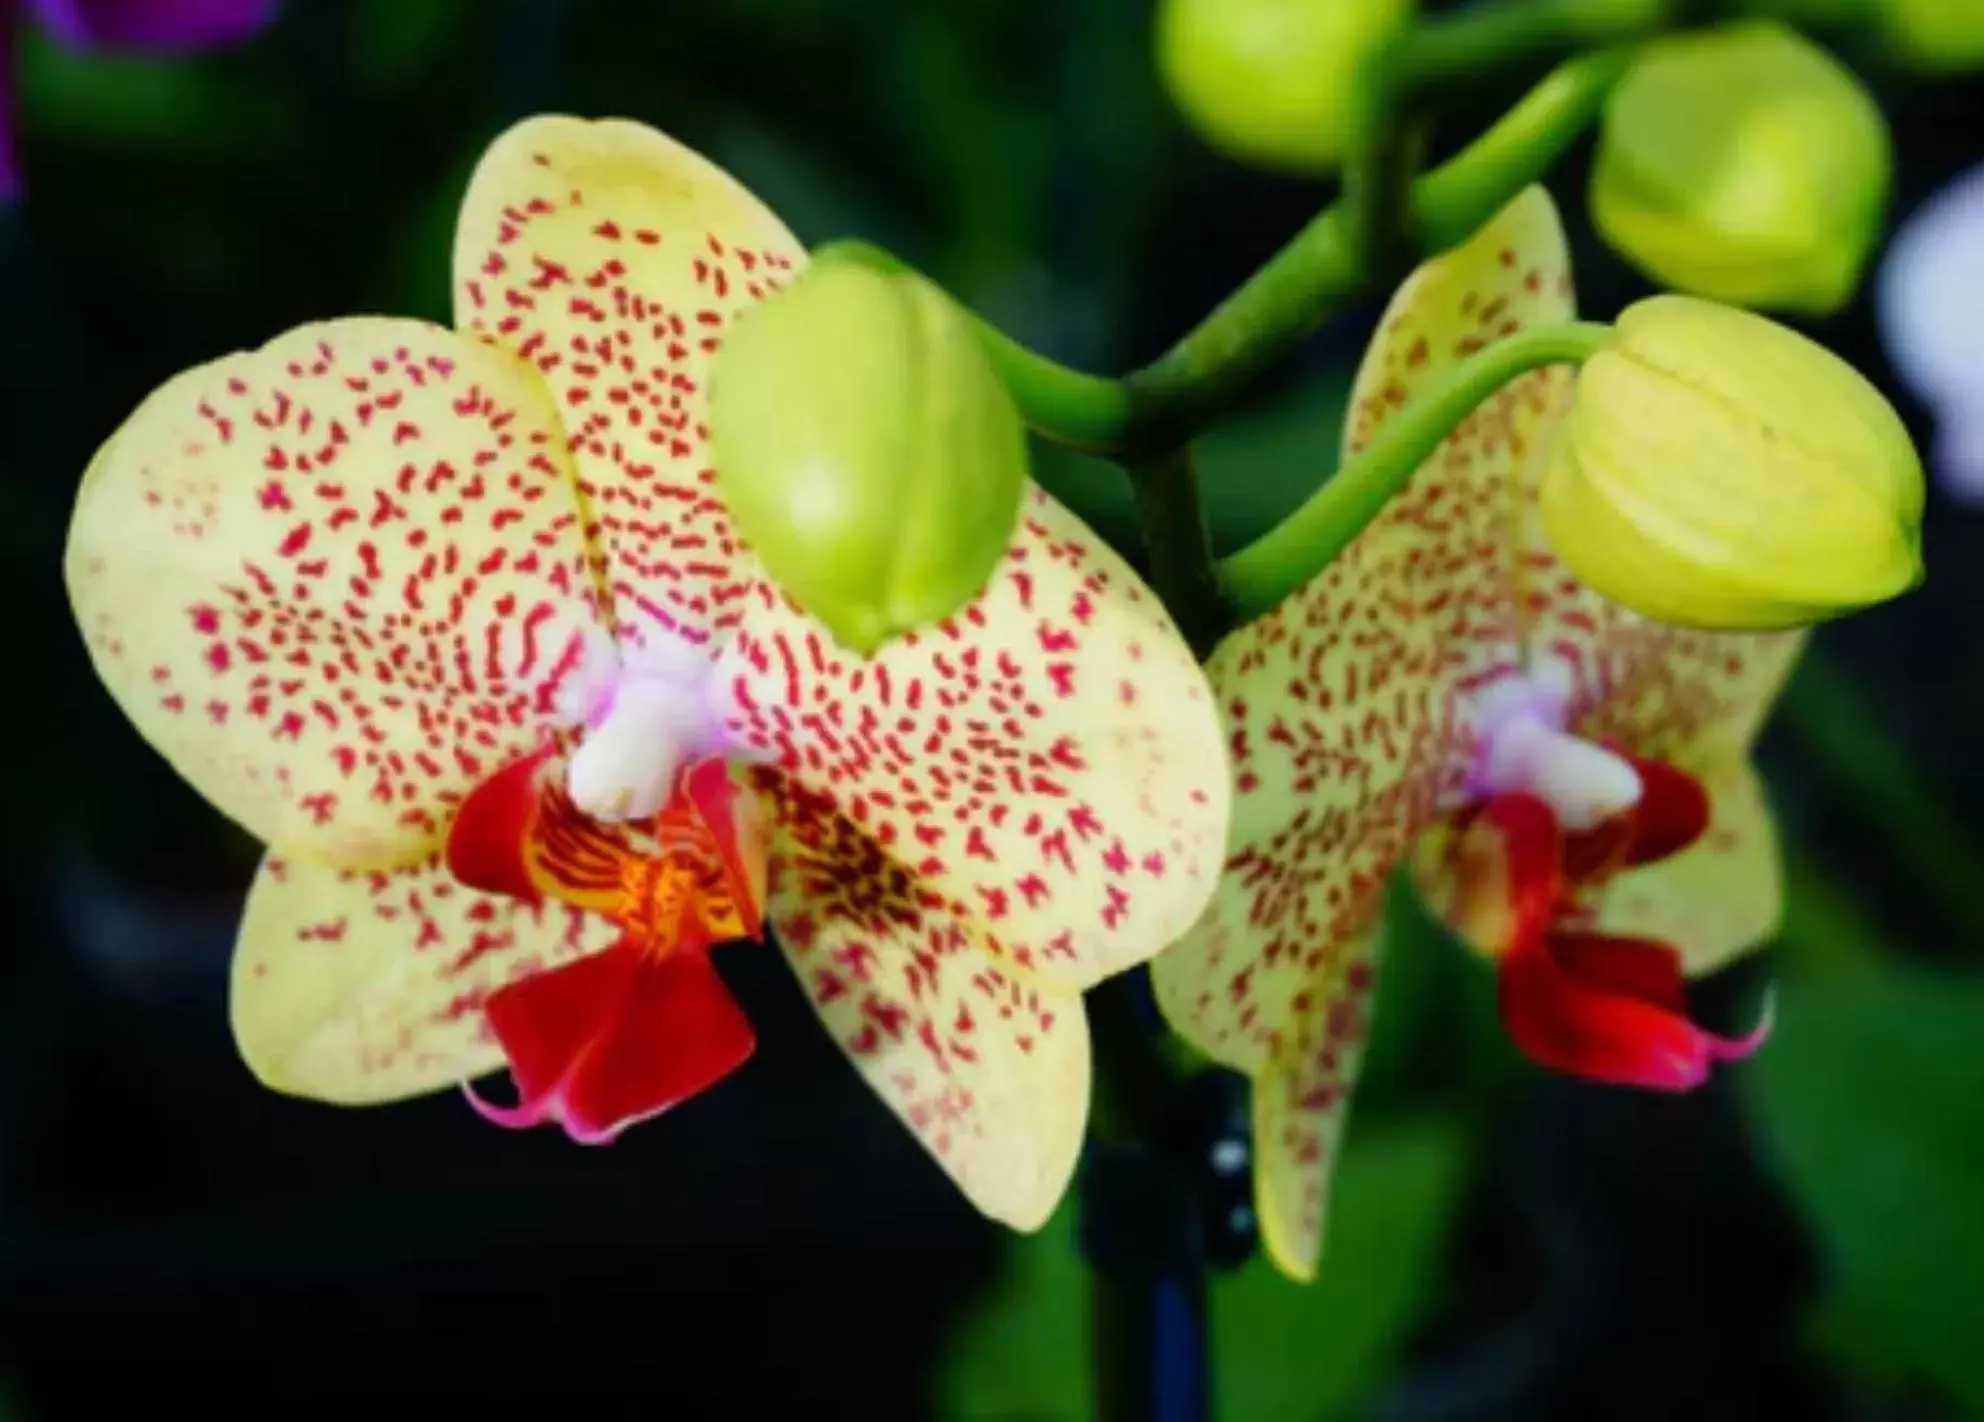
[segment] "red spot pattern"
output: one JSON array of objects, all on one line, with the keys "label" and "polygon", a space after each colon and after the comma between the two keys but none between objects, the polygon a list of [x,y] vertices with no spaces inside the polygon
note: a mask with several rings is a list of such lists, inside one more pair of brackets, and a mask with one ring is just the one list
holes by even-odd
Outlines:
[{"label": "red spot pattern", "polygon": [[1069,514],[1036,489],[1008,557],[979,598],[952,621],[897,641],[866,662],[842,654],[814,624],[764,586],[748,594],[749,613],[718,668],[734,702],[732,732],[769,763],[758,779],[773,808],[774,913],[783,946],[831,1030],[889,1103],[987,1211],[1023,1223],[1040,1200],[1002,1198],[1016,1174],[1036,1180],[1050,1206],[1073,1164],[1086,1107],[1087,1031],[1078,992],[1170,943],[1201,909],[1220,858],[1228,793],[1215,718],[1200,672],[1163,612],[1118,557]]},{"label": "red spot pattern", "polygon": [[[414,321],[359,321],[298,329],[254,355],[226,359],[176,381],[176,397],[150,402],[111,446],[117,464],[84,492],[70,555],[79,619],[106,680],[145,730],[205,792],[267,841],[374,860],[421,851],[476,775],[533,743],[592,611],[575,503],[559,433],[545,412],[517,399],[522,372],[506,358]],[[389,435],[395,424],[418,427],[404,439]]]},{"label": "red spot pattern", "polygon": [[[1499,678],[1553,661],[1571,673],[1571,728],[1588,735],[1614,734],[1641,754],[1658,755],[1760,714],[1769,697],[1744,670],[1758,644],[1781,657],[1783,641],[1718,638],[1654,627],[1582,590],[1544,549],[1534,515],[1535,484],[1569,381],[1560,370],[1518,380],[1463,425],[1343,557],[1275,613],[1228,639],[1207,669],[1224,710],[1237,781],[1231,854],[1216,903],[1198,929],[1157,964],[1159,989],[1172,1020],[1203,1049],[1258,1077],[1260,1149],[1276,1199],[1263,1200],[1284,1263],[1312,1263],[1320,1243],[1328,1169],[1361,1054],[1383,887],[1426,830],[1458,803],[1477,748],[1477,698]],[[1570,318],[1570,281],[1561,230],[1546,198],[1532,190],[1466,247],[1418,271],[1393,302],[1355,389],[1346,448],[1356,450],[1432,376],[1524,326]]]},{"label": "red spot pattern", "polygon": [[706,420],[708,376],[723,331],[735,314],[781,285],[803,259],[803,250],[774,217],[718,171],[655,134],[610,124],[558,128],[543,121],[498,142],[464,204],[462,250],[485,255],[460,264],[456,309],[461,325],[492,337],[537,364],[560,407],[575,455],[590,528],[624,636],[638,645],[658,627],[700,643],[737,623],[748,573],[739,567],[740,547],[714,486]]},{"label": "red spot pattern", "polygon": [[[1037,488],[1012,547],[982,596],[951,621],[899,640],[867,662],[841,653],[824,633],[763,584],[748,594],[749,614],[720,667],[735,701],[732,731],[807,792],[785,797],[798,834],[816,812],[845,818],[914,873],[922,891],[949,919],[978,925],[992,948],[1018,969],[1079,989],[1154,951],[1191,921],[1218,856],[1226,795],[1215,721],[1201,677],[1163,611],[1116,555]],[[1119,697],[1118,688],[1139,678],[1156,692],[1146,699]]]},{"label": "red spot pattern", "polygon": [[1025,1228],[1037,1225],[1065,1189],[1080,1146],[1087,1105],[1088,1039],[1081,997],[1015,971],[969,920],[950,916],[942,899],[829,804],[776,775],[765,777],[783,830],[775,844],[770,900],[782,947],[821,1017],[861,1073],[983,1211]]},{"label": "red spot pattern", "polygon": [[[453,880],[436,857],[406,869],[374,873],[339,871],[270,854],[259,873],[242,929],[235,972],[236,1015],[244,1052],[263,1076],[307,1089],[316,1078],[364,1082],[365,1099],[385,1100],[427,1091],[496,1069],[504,1061],[481,1012],[484,999],[498,988],[610,946],[619,931],[606,920],[553,902],[537,906],[473,891]],[[330,987],[345,978],[352,953],[364,953],[382,965],[347,999]],[[290,1006],[298,981],[325,984],[309,1001],[316,1018],[302,1031]],[[261,1010],[264,994],[278,1011]]]},{"label": "red spot pattern", "polygon": [[[1459,790],[1476,743],[1473,694],[1521,667],[1520,626],[1512,589],[1522,471],[1563,391],[1551,373],[1518,380],[1462,424],[1345,554],[1274,613],[1228,638],[1207,667],[1225,719],[1236,784],[1230,856],[1214,905],[1194,932],[1157,963],[1157,985],[1171,1022],[1205,1051],[1258,1077],[1260,1153],[1276,1167],[1263,1176],[1295,1196],[1263,1200],[1278,1256],[1313,1257],[1319,1241],[1328,1167],[1358,1065],[1375,962],[1373,938],[1387,881],[1422,831]],[[1570,309],[1562,236],[1546,198],[1523,198],[1467,246],[1417,271],[1392,301],[1353,391],[1345,453],[1360,448],[1430,380],[1521,325],[1564,318]],[[1522,250],[1527,260],[1503,263],[1502,250]]]},{"label": "red spot pattern", "polygon": [[[1071,1172],[1086,1113],[1088,1054],[1079,990],[1158,951],[1198,914],[1220,861],[1228,789],[1204,678],[1166,616],[1118,557],[1038,490],[1004,569],[958,619],[857,665],[752,573],[714,491],[702,420],[710,361],[733,312],[772,289],[801,255],[777,221],[702,160],[633,125],[527,122],[491,149],[464,205],[459,313],[488,346],[410,323],[359,321],[307,329],[178,383],[187,402],[154,402],[111,447],[132,452],[149,531],[132,539],[127,486],[80,562],[84,582],[112,589],[115,561],[131,549],[172,544],[173,596],[99,600],[85,621],[112,690],[198,786],[267,839],[330,857],[427,850],[467,791],[543,735],[595,617],[631,644],[708,644],[738,733],[768,761],[758,785],[778,815],[772,869],[784,943],[823,1016],[869,1079],[990,1214],[1029,1226],[1041,1222]],[[447,882],[433,863],[382,875],[341,874],[270,858],[244,930],[244,1023],[288,1036],[245,1047],[268,1076],[335,1099],[405,1095],[497,1064],[481,1031],[481,1004],[496,987],[612,941],[608,916],[519,920],[530,911]],[[323,985],[323,1021],[293,1040],[298,991]],[[181,740],[140,702],[197,728]],[[152,665],[126,649],[177,648]],[[535,408],[547,388],[563,420]]]}]

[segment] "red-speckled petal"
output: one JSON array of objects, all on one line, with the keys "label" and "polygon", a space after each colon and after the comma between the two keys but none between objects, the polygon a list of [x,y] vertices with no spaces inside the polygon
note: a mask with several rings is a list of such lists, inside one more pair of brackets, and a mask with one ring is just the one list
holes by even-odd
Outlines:
[{"label": "red-speckled petal", "polygon": [[[1390,873],[1463,775],[1475,738],[1466,695],[1520,668],[1511,561],[1519,476],[1557,407],[1550,372],[1518,381],[1471,416],[1341,557],[1276,611],[1223,641],[1207,667],[1225,722],[1236,788],[1225,873],[1210,912],[1153,968],[1160,1001],[1173,1027],[1212,1057],[1254,1075],[1274,1067],[1279,1080],[1309,1078],[1296,1044],[1310,1037],[1294,1004],[1338,1001],[1364,966],[1364,944]],[[1420,268],[1393,299],[1355,385],[1345,451],[1360,450],[1413,395],[1488,342],[1570,313],[1564,236],[1548,195],[1532,188],[1465,245]],[[1299,1275],[1313,1271],[1321,1224],[1320,1212],[1286,1216],[1269,1228],[1278,1264]],[[1300,1178],[1310,1165],[1292,1157],[1275,1166],[1266,1156],[1285,1147],[1278,1131],[1262,1138],[1262,1167]],[[1318,1118],[1303,1127],[1304,1140],[1335,1140]],[[1298,1196],[1320,1210],[1319,1183]]]},{"label": "red-speckled petal", "polygon": [[361,318],[298,328],[257,352],[227,357],[182,375],[151,396],[103,448],[82,479],[64,565],[72,604],[100,677],[139,731],[207,798],[261,839],[285,851],[355,867],[389,867],[421,859],[438,844],[453,806],[476,781],[536,742],[594,618],[570,470],[551,403],[536,372],[484,344],[415,321]]},{"label": "red-speckled petal", "polygon": [[980,1211],[1016,1229],[1033,1230],[1045,1222],[1066,1190],[1080,1150],[1089,1104],[1090,1057],[1085,1009],[1078,993],[1061,990],[1007,962],[974,923],[949,916],[943,902],[860,830],[822,804],[794,804],[804,793],[791,782],[766,773],[774,830],[770,912],[778,941],[826,1027],[872,1087]]},{"label": "red-speckled petal", "polygon": [[828,813],[854,822],[907,871],[946,920],[991,943],[1014,967],[1066,988],[1083,988],[1154,955],[1181,933],[1203,907],[1219,865],[1229,794],[1218,727],[1200,668],[1157,601],[1126,565],[1069,512],[1035,488],[1007,558],[979,598],[951,621],[893,642],[866,661],[840,651],[825,631],[764,585],[752,590],[748,618],[719,665],[735,735],[809,792],[784,801],[789,814]]},{"label": "red-speckled petal", "polygon": [[437,856],[413,867],[372,873],[342,871],[272,855],[266,858],[249,896],[232,967],[231,1013],[237,1043],[248,1066],[265,1085],[287,1094],[346,1104],[390,1101],[451,1086],[503,1066],[504,1054],[487,1027],[483,1009],[488,995],[505,985],[612,946],[620,931],[605,919],[557,904],[535,906],[470,890],[451,878]]},{"label": "red-speckled petal", "polygon": [[1341,973],[1330,989],[1299,992],[1292,1004],[1286,1043],[1256,1079],[1252,1095],[1252,1123],[1258,1158],[1254,1181],[1256,1211],[1267,1253],[1285,1273],[1303,1282],[1314,1278],[1321,1253],[1331,1173],[1369,1033],[1381,930],[1375,926],[1343,949]]},{"label": "red-speckled petal", "polygon": [[781,283],[804,259],[803,249],[776,217],[728,175],[670,138],[633,122],[546,116],[527,119],[500,137],[484,155],[463,202],[455,246],[456,324],[490,336],[534,361],[546,375],[570,433],[623,636],[639,645],[662,629],[699,644],[734,622],[747,574],[726,512],[714,492],[706,423],[708,379],[714,352],[731,317]]}]

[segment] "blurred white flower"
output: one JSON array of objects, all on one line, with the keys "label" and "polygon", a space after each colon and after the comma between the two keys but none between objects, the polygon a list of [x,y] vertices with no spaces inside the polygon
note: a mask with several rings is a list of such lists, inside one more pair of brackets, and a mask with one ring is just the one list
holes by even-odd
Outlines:
[{"label": "blurred white flower", "polygon": [[1928,461],[1947,492],[1966,501],[1984,504],[1984,165],[1962,175],[1926,202],[1904,223],[1890,244],[1878,276],[1877,309],[1883,343],[1898,374],[1938,421]]}]

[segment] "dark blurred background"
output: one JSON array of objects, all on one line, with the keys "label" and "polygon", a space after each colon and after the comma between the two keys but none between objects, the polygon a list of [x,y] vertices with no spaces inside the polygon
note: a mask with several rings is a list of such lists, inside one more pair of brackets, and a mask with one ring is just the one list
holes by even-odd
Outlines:
[{"label": "dark blurred background", "polygon": [[[0,964],[0,1418],[96,1418],[170,1406],[196,1415],[849,1416],[1043,1422],[1085,1415],[1087,1302],[1067,1214],[1023,1244],[978,1220],[842,1063],[769,950],[734,949],[719,960],[760,1028],[760,1055],[725,1086],[603,1152],[488,1128],[452,1096],[360,1113],[265,1094],[233,1056],[224,969],[255,850],[143,746],[91,677],[59,584],[60,545],[75,483],[96,445],[166,376],[309,319],[373,310],[447,319],[447,250],[455,203],[479,149],[512,118],[546,109],[649,120],[729,166],[810,242],[858,234],[892,247],[1019,337],[1078,365],[1116,369],[1153,355],[1282,242],[1330,193],[1218,160],[1185,129],[1157,84],[1146,0],[292,0],[273,30],[239,50],[182,63],[80,57],[23,31],[14,55],[26,195],[0,224],[0,588],[9,655],[4,865],[13,925]],[[1781,943],[1703,989],[1703,1012],[1733,1022],[1768,976],[1783,980],[1778,1040],[1691,1098],[1654,1099],[1541,1078],[1512,1060],[1493,1018],[1487,974],[1402,905],[1371,1065],[1344,1161],[1322,1284],[1299,1290],[1255,1263],[1216,1284],[1212,1317],[1221,1419],[1941,1419],[1984,1414],[1984,822],[1983,665],[1984,513],[1934,500],[1925,590],[1824,632],[1766,744],[1764,764],[1788,837],[1793,902]],[[1345,385],[1375,307],[1331,327],[1207,444],[1206,477],[1223,541],[1257,530],[1329,471]],[[1984,80],[1930,80],[1867,67],[1897,136],[1897,217],[1984,154]],[[1583,149],[1552,181],[1574,230],[1585,307],[1608,317],[1645,286],[1593,240],[1582,212]],[[1041,474],[1119,538],[1125,512],[1113,471],[1042,451]],[[1865,301],[1815,333],[1893,391]],[[1509,94],[1453,94],[1435,146],[1463,142]]]}]

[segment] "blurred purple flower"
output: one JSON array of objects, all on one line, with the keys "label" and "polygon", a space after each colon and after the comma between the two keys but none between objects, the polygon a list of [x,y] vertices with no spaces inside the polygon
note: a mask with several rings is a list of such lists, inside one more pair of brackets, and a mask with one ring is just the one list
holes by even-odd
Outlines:
[{"label": "blurred purple flower", "polygon": [[15,27],[31,19],[56,39],[76,49],[175,55],[228,45],[258,32],[273,18],[282,0],[0,0],[0,87],[0,202],[14,198],[20,190],[6,72],[12,67]]},{"label": "blurred purple flower", "polygon": [[1898,374],[1935,416],[1937,425],[1929,462],[1946,492],[1969,503],[1984,504],[1984,165],[1959,177],[1916,210],[1891,241],[1878,276],[1877,309],[1883,343]]}]

